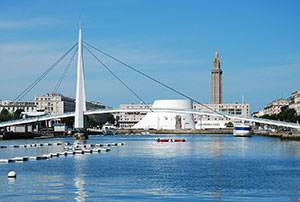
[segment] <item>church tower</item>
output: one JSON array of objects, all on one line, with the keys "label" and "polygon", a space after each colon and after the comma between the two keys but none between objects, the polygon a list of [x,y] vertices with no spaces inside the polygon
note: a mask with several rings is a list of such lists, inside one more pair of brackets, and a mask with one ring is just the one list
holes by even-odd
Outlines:
[{"label": "church tower", "polygon": [[218,51],[216,51],[214,60],[213,61],[213,67],[211,73],[211,104],[222,104],[223,100],[222,93],[222,75],[221,64]]}]

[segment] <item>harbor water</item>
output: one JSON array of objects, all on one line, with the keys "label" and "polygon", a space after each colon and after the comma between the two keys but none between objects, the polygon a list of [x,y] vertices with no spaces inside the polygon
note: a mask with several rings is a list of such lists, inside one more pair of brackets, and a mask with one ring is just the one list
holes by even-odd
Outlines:
[{"label": "harbor water", "polygon": [[[20,163],[0,163],[0,201],[8,201],[12,202],[19,201],[300,201],[300,142],[294,141],[283,141],[279,139],[256,136],[249,138],[240,138],[229,135],[186,135],[144,135],[90,136],[88,144],[125,142],[125,146],[113,146],[109,152],[75,155],[36,161],[28,161]],[[54,145],[25,148],[0,148],[0,159],[4,159],[25,156],[34,156],[64,151],[64,145]],[[0,145],[20,145],[37,143],[66,142],[74,142],[70,137],[65,139],[21,140],[11,140],[1,141]],[[187,142],[157,142],[156,138],[184,138]],[[7,177],[8,172],[12,170],[17,173],[17,177],[12,179]]]}]

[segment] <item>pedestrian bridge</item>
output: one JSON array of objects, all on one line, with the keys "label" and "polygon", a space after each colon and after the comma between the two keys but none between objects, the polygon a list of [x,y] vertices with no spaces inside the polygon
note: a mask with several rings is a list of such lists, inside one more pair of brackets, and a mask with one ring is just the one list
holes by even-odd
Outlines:
[{"label": "pedestrian bridge", "polygon": [[[84,115],[89,115],[104,114],[122,112],[150,112],[173,113],[187,114],[200,115],[204,115],[224,117],[229,118],[232,120],[242,121],[246,121],[254,123],[258,123],[277,126],[292,128],[300,130],[300,124],[293,123],[289,122],[278,121],[259,118],[255,118],[251,117],[235,115],[224,113],[217,113],[213,111],[207,111],[203,110],[199,111],[193,110],[175,109],[157,108],[129,108],[123,109],[120,108],[116,109],[96,109],[92,110],[84,111]],[[71,113],[66,113],[58,115],[48,115],[30,118],[14,120],[0,123],[0,128],[8,127],[17,125],[30,124],[37,122],[57,119],[71,117],[75,117],[75,112],[69,112]]]},{"label": "pedestrian bridge", "polygon": [[[103,114],[121,112],[150,112],[173,113],[185,114],[206,115],[224,117],[234,120],[245,121],[272,125],[292,128],[296,129],[300,129],[300,124],[291,123],[257,118],[248,117],[230,114],[222,113],[211,110],[204,110],[198,111],[194,110],[155,108],[149,108],[109,109],[102,109],[86,110],[85,82],[83,64],[83,47],[108,71],[118,80],[137,98],[143,103],[146,103],[123,81],[89,49],[90,47],[119,63],[151,80],[172,91],[196,103],[201,104],[201,103],[171,87],[146,74],[125,63],[89,44],[85,42],[82,43],[81,30],[80,27],[79,34],[79,41],[51,66],[36,80],[21,93],[16,99],[17,100],[23,97],[35,86],[67,55],[77,46],[78,48],[77,76],[76,93],[75,112],[61,114],[59,115],[48,115],[30,118],[9,121],[0,123],[0,128],[26,124],[34,124],[38,122],[58,119],[70,117],[74,117],[74,128],[79,133],[85,129],[84,116],[88,115]],[[76,52],[74,52],[74,57]]]}]

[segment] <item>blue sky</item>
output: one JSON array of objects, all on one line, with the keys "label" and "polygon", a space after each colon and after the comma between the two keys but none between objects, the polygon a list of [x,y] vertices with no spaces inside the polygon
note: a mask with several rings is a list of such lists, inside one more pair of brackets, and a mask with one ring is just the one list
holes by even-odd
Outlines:
[{"label": "blue sky", "polygon": [[[300,1],[251,0],[247,1],[217,0],[213,1],[189,0],[182,1],[168,0],[134,0],[114,1],[74,0],[12,1],[0,0],[0,68],[1,72],[0,89],[0,99],[13,99],[17,96],[47,68],[52,64],[77,41],[79,24],[81,20],[84,40],[122,60],[203,103],[210,103],[210,73],[216,48],[219,51],[223,73],[223,102],[241,102],[243,95],[250,106],[251,112],[261,109],[272,100],[289,97],[292,92],[300,89],[300,11]],[[140,102],[104,69],[85,50],[86,95],[88,100],[99,101],[109,106],[116,107],[123,103],[135,103]],[[157,99],[180,99],[183,98],[108,59],[98,54],[102,60],[147,102],[151,103]],[[33,100],[35,95],[42,95],[53,90],[68,61],[70,56],[58,66],[35,88],[22,100]],[[74,61],[59,91],[65,95],[75,97],[76,65]]]}]

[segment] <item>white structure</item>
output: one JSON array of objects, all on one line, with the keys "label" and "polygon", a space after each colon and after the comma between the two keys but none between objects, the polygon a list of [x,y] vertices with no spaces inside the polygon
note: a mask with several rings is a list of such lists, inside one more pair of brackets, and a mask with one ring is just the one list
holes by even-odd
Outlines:
[{"label": "white structure", "polygon": [[295,109],[295,110],[299,116],[300,114],[300,90],[293,92],[290,98],[289,99],[289,108],[294,109]]},{"label": "white structure", "polygon": [[[223,115],[218,115],[223,117],[225,116],[233,120],[238,120],[241,122],[252,122],[265,124],[272,125],[287,127],[298,129],[300,129],[300,124],[288,122],[279,121],[249,117],[245,116],[225,114]],[[39,121],[41,121],[57,119],[69,117],[74,117],[75,113],[71,113],[66,113],[59,115],[49,115],[38,117],[36,117],[28,119],[14,120],[6,122],[0,122],[0,128],[8,127],[11,126],[16,125],[20,125],[32,123]],[[190,110],[178,109],[164,109],[160,108],[160,109],[153,108],[151,109],[155,112],[168,113],[185,114],[208,115],[215,116],[215,112],[207,111],[197,111],[189,109]],[[105,108],[107,109],[101,109],[89,110],[83,113],[87,116],[98,114],[116,113],[119,112],[133,112],[137,111],[144,112],[151,112],[150,109],[115,109],[109,109]],[[218,116],[217,113],[216,116]]]},{"label": "white structure", "polygon": [[287,107],[296,111],[299,116],[300,114],[300,90],[293,92],[291,96],[287,99],[283,99],[281,98],[271,102],[264,107],[263,114],[261,111],[253,113],[253,116],[257,116],[259,117],[265,115],[270,115],[279,114],[281,111],[282,107]]},{"label": "white structure", "polygon": [[[71,97],[67,97],[61,94],[53,93],[47,93],[43,96],[37,96],[35,97],[36,113],[37,116],[45,114],[62,114],[68,112],[74,112],[75,110],[75,99]],[[102,104],[98,102],[86,102],[86,108],[89,109],[105,108],[106,107]],[[35,116],[34,113],[27,113],[28,116]]]},{"label": "white structure", "polygon": [[251,127],[252,126],[246,125],[242,123],[243,124],[237,124],[234,126],[234,130],[233,132],[234,136],[239,137],[251,137],[251,132],[252,134]]},{"label": "white structure", "polygon": [[260,117],[264,115],[264,110],[261,110],[259,111],[254,112],[250,115],[253,117]]},{"label": "white structure", "polygon": [[23,110],[25,112],[34,112],[36,110],[35,103],[32,101],[17,101],[7,100],[4,100],[0,101],[0,112],[4,109],[5,109],[12,113],[19,109],[19,110]]},{"label": "white structure", "polygon": [[35,111],[33,112],[21,112],[22,118],[26,118],[33,117],[42,116],[48,114],[45,112],[39,112]]},{"label": "white structure", "polygon": [[84,113],[86,110],[86,100],[85,91],[84,72],[83,67],[82,48],[82,44],[81,27],[79,31],[78,51],[78,56],[77,73],[77,77],[76,96],[76,102],[75,113],[74,128],[78,130],[80,130],[84,128],[85,127],[84,122]]},{"label": "white structure", "polygon": [[[201,110],[208,111],[209,109],[213,110],[217,112],[226,113],[236,115],[249,116],[250,107],[249,104],[231,103],[227,103],[223,104],[203,104],[205,105],[195,104],[193,106],[194,110],[201,111]],[[195,118],[196,125],[196,129],[200,129],[219,128],[226,128],[225,124],[229,122],[233,122],[230,118],[226,117],[215,116],[207,115],[196,115]]]},{"label": "white structure", "polygon": [[[145,117],[147,113],[138,111],[140,109],[147,108],[146,104],[139,103],[141,104],[121,104],[119,109],[137,109],[137,112],[122,112],[114,113],[114,115],[119,124],[119,128],[130,128],[134,126],[141,120]],[[202,110],[207,111],[208,107],[218,112],[223,112],[236,115],[249,116],[250,107],[249,104],[229,103],[223,104],[203,104],[205,105],[195,104],[193,105],[193,109],[198,111]],[[194,115],[194,120],[196,129],[224,128],[226,128],[225,124],[232,121],[228,118],[218,116],[204,115]],[[149,105],[147,106],[155,108],[155,105]]]},{"label": "white structure", "polygon": [[[114,116],[118,123],[120,129],[121,128],[130,128],[132,127],[144,118],[144,115],[145,117],[147,113],[145,112],[141,112],[137,111],[135,112],[122,112],[114,113]],[[141,109],[145,108],[152,107],[152,104],[145,105],[142,102],[138,104],[120,104],[120,109]]]},{"label": "white structure", "polygon": [[285,106],[288,106],[289,105],[289,101],[286,99],[282,99],[282,98],[277,100],[270,102],[272,103],[267,104],[265,108],[264,109],[264,114],[271,115],[275,114],[279,114],[281,112],[281,108]]},{"label": "white structure", "polygon": [[75,99],[70,97],[63,96],[62,94],[48,93],[47,93],[43,96],[35,96],[35,103],[37,111],[38,112],[43,112],[46,114],[62,114],[66,112],[71,112],[75,110]]},{"label": "white structure", "polygon": [[[167,112],[168,113],[158,112],[149,112],[144,118],[135,125],[134,124],[133,128],[138,129],[165,129],[169,130],[180,129],[195,129],[194,119],[192,114],[177,113],[173,113]],[[175,109],[192,110],[192,102],[189,100],[156,100],[152,106],[154,108],[164,109],[168,109],[170,108]]]}]

